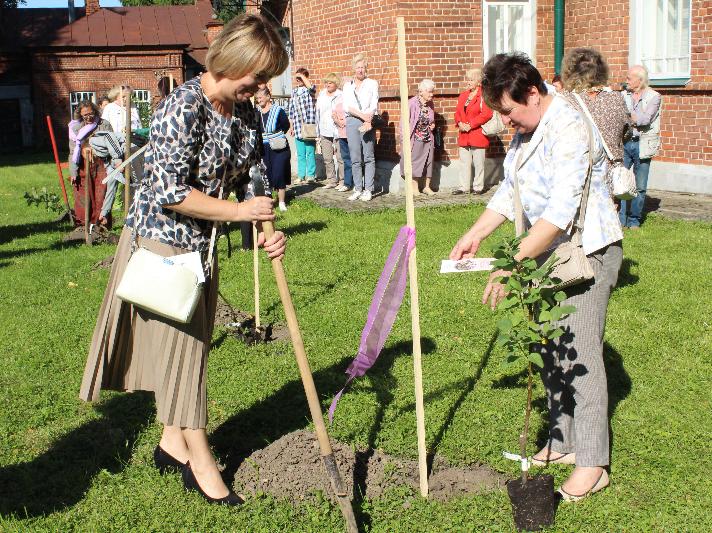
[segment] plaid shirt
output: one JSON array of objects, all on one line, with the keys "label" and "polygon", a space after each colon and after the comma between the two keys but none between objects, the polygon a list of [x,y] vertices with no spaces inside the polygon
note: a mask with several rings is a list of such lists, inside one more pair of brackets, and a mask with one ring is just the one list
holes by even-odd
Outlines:
[{"label": "plaid shirt", "polygon": [[301,138],[302,123],[316,124],[316,117],[315,94],[316,90],[315,85],[310,89],[303,87],[297,87],[292,90],[288,114],[296,137]]}]

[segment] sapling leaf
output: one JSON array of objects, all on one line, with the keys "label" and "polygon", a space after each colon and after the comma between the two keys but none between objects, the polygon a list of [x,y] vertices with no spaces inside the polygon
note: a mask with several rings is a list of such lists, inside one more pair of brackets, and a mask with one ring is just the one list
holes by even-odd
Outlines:
[{"label": "sapling leaf", "polygon": [[552,317],[552,316],[551,312],[545,309],[540,312],[539,317],[539,321],[550,321]]},{"label": "sapling leaf", "polygon": [[491,265],[493,268],[500,269],[510,264],[509,260],[505,258],[499,258],[492,262]]},{"label": "sapling leaf", "polygon": [[512,321],[508,318],[502,318],[497,322],[497,326],[499,330],[503,333],[509,332],[511,330],[512,326]]},{"label": "sapling leaf", "polygon": [[551,339],[555,339],[563,335],[564,331],[562,328],[556,328],[549,333],[548,336]]},{"label": "sapling leaf", "polygon": [[533,364],[539,367],[539,368],[543,368],[544,366],[543,360],[541,354],[534,352],[530,352],[528,355],[528,360]]},{"label": "sapling leaf", "polygon": [[566,293],[563,291],[558,291],[554,294],[554,298],[557,302],[561,302],[564,301],[567,297]]}]

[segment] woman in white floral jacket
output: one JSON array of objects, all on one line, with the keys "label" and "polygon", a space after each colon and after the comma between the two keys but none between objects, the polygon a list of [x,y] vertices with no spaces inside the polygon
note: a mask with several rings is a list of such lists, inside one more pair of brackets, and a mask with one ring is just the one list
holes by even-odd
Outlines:
[{"label": "woman in white floral jacket", "polygon": [[[598,134],[594,133],[591,182],[582,234],[583,247],[596,276],[592,280],[566,289],[567,299],[563,304],[576,306],[577,311],[559,323],[566,333],[555,342],[540,348],[544,362],[542,378],[546,387],[550,412],[550,437],[546,446],[533,457],[535,465],[544,466],[550,463],[576,464],[575,469],[559,490],[565,500],[577,500],[608,486],[609,445],[607,384],[603,358],[603,337],[607,306],[622,260],[622,233],[615,208],[604,180],[607,169],[607,160]],[[571,228],[578,211],[589,166],[589,136],[584,117],[563,98],[549,93],[540,74],[523,54],[498,54],[488,61],[483,70],[482,88],[487,105],[501,113],[504,123],[516,130],[504,163],[505,177],[483,214],[453,248],[450,258],[473,257],[483,240],[508,219],[514,219],[514,179],[518,183],[524,216],[530,227],[527,237],[522,240],[518,259],[529,257],[536,258],[570,237]],[[492,280],[507,273],[500,271],[493,274],[485,289],[482,301],[494,307],[505,295],[504,287]]]}]

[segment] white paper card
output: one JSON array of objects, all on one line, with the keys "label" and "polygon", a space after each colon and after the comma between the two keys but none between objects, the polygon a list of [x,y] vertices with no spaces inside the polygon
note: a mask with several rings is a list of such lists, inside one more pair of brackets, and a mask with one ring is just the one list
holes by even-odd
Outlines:
[{"label": "white paper card", "polygon": [[468,258],[470,259],[450,260],[441,260],[441,266],[440,273],[454,273],[480,271],[488,271],[492,268],[491,263],[496,259],[492,258]]},{"label": "white paper card", "polygon": [[198,279],[199,283],[205,283],[205,277],[200,253],[198,251],[172,256],[164,259],[173,263],[174,264],[184,266],[194,272]]}]

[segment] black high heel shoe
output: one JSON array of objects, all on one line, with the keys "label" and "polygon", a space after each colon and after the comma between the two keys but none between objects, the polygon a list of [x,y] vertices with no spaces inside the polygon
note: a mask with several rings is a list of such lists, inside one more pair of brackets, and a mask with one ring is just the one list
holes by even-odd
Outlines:
[{"label": "black high heel shoe", "polygon": [[194,475],[190,466],[189,462],[186,462],[182,469],[182,477],[184,486],[187,491],[197,491],[209,504],[219,504],[233,506],[241,505],[244,501],[237,494],[232,491],[229,492],[228,495],[222,498],[212,498],[203,491]]},{"label": "black high heel shoe", "polygon": [[160,447],[158,444],[154,450],[153,459],[154,457],[154,463],[156,467],[162,475],[168,472],[177,471],[183,468],[184,464],[173,457]]}]

